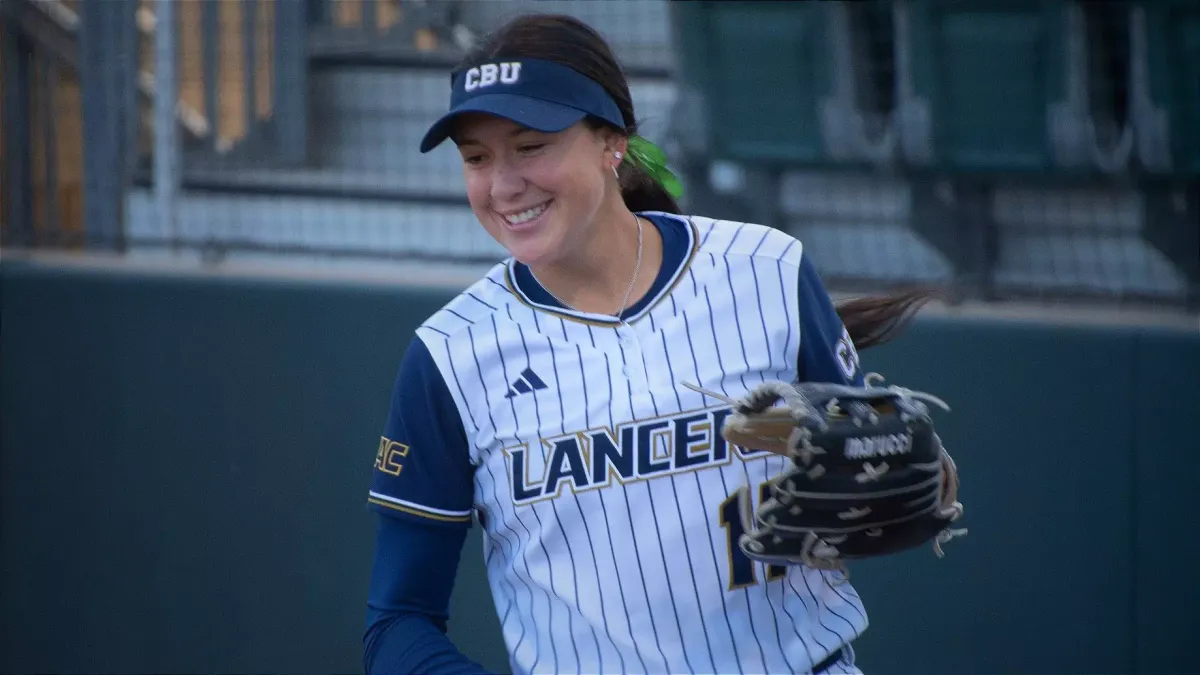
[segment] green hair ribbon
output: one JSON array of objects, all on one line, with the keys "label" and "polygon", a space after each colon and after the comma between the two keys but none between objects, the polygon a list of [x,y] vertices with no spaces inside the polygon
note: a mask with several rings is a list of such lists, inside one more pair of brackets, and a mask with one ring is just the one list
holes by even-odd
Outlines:
[{"label": "green hair ribbon", "polygon": [[647,173],[652,179],[663,187],[673,198],[678,199],[683,195],[683,188],[681,182],[666,166],[666,155],[660,148],[645,138],[636,135],[629,138],[627,151],[629,159]]}]

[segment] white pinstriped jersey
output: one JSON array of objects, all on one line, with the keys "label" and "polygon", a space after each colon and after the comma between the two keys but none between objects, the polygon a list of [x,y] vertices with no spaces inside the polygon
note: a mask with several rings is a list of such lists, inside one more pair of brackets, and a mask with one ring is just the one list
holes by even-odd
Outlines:
[{"label": "white pinstriped jersey", "polygon": [[423,323],[416,336],[431,379],[429,412],[394,412],[380,447],[369,502],[383,513],[466,527],[476,513],[485,531],[485,562],[514,672],[802,673],[866,629],[866,612],[851,584],[837,585],[838,573],[751,563],[735,546],[749,505],[733,497],[745,485],[757,505],[765,481],[783,471],[786,459],[726,444],[719,433],[729,405],[685,388],[685,381],[735,398],[766,379],[832,379],[861,382],[856,355],[798,241],[770,227],[645,213],[664,235],[664,268],[649,296],[630,309],[622,321],[568,311],[552,300],[518,264],[504,262]]}]

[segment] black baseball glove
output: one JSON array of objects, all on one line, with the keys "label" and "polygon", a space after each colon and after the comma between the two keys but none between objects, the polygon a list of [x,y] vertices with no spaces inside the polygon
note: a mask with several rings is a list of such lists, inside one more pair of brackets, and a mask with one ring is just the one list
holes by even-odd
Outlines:
[{"label": "black baseball glove", "polygon": [[738,544],[749,558],[773,564],[797,564],[846,572],[845,561],[892,554],[930,542],[940,558],[942,544],[967,530],[950,528],[963,514],[963,505],[957,501],[958,481],[957,468],[936,433],[927,403],[949,410],[944,402],[931,395],[877,383],[883,379],[872,373],[863,387],[816,383],[765,383],[734,404],[734,413],[726,421],[722,433],[729,442],[747,448],[767,450],[792,458],[790,469],[771,481],[771,497],[761,504]]}]

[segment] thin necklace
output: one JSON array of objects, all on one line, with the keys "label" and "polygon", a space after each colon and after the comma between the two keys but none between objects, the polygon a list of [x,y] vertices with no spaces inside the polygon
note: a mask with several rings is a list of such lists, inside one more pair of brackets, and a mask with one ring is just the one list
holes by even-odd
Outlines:
[{"label": "thin necklace", "polygon": [[[635,222],[637,226],[638,241],[635,269],[623,297],[621,306],[614,316],[619,319],[628,306],[628,300],[640,272],[643,256],[643,230],[642,221],[634,214]],[[530,274],[547,293],[566,308],[575,311],[580,311],[562,299],[542,283],[530,267]]]}]

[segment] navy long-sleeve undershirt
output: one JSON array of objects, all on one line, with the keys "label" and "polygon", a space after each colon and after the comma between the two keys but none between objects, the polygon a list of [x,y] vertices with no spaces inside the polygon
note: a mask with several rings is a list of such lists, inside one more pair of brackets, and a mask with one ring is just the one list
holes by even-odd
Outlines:
[{"label": "navy long-sleeve undershirt", "polygon": [[467,530],[459,527],[443,527],[380,514],[376,537],[376,548],[368,598],[368,609],[364,642],[364,671],[369,675],[383,674],[396,675],[421,673],[472,674],[487,673],[485,669],[462,654],[446,635],[450,599]]}]

